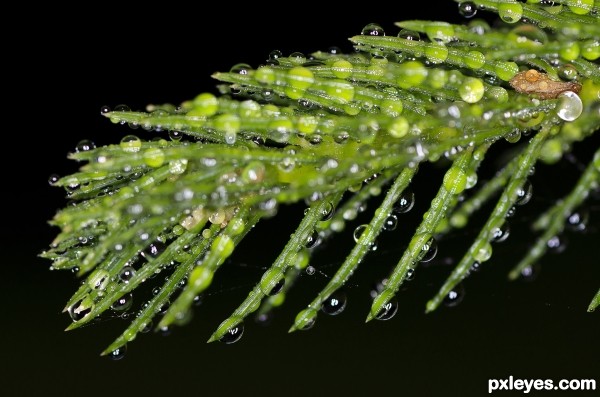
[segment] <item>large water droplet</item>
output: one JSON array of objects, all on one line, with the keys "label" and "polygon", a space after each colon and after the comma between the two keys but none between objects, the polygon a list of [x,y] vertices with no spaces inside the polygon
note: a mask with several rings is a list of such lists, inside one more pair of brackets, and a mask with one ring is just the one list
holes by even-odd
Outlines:
[{"label": "large water droplet", "polygon": [[230,69],[230,73],[245,75],[248,75],[249,73],[252,69],[250,65],[244,63],[240,63],[235,65]]},{"label": "large water droplet", "polygon": [[505,241],[508,237],[510,233],[510,228],[508,222],[504,222],[502,226],[492,229],[492,236],[491,241],[496,242],[501,242]]},{"label": "large water droplet", "polygon": [[48,179],[48,182],[51,186],[57,183],[60,178],[61,177],[57,174],[51,174]]},{"label": "large water droplet", "polygon": [[148,247],[141,252],[141,256],[145,258],[146,260],[150,261],[159,256],[165,250],[166,246],[166,245],[159,241],[154,241],[156,242],[151,243]]},{"label": "large water droplet", "polygon": [[305,244],[305,247],[310,249],[316,247],[320,242],[320,236],[317,230],[313,230],[313,232],[308,237]]},{"label": "large water droplet", "polygon": [[282,290],[285,284],[285,277],[283,277],[278,281],[276,282],[268,293],[267,295],[269,296],[273,296],[279,294]]},{"label": "large water droplet", "polygon": [[116,361],[123,359],[125,357],[127,349],[127,345],[123,345],[112,351],[109,355],[110,359]]},{"label": "large water droplet", "polygon": [[515,203],[515,205],[517,205],[521,206],[527,204],[530,200],[532,196],[532,185],[530,181],[526,180],[523,184],[521,188],[517,190],[517,197]]},{"label": "large water droplet", "polygon": [[115,311],[120,312],[126,311],[130,309],[133,303],[133,297],[131,293],[129,293],[119,298],[111,305],[111,309]]},{"label": "large water droplet", "polygon": [[355,242],[358,243],[359,240],[362,235],[367,228],[368,226],[367,224],[363,224],[356,227],[353,233],[353,237]]},{"label": "large water droplet", "polygon": [[128,135],[124,137],[123,137],[120,142],[120,146],[122,149],[124,151],[132,153],[138,152],[141,148],[142,144],[142,142],[140,138],[134,135]]},{"label": "large water droplet", "polygon": [[398,37],[407,40],[415,41],[419,41],[421,39],[420,34],[421,33],[411,30],[407,29],[403,29],[398,33]]},{"label": "large water droplet", "polygon": [[93,307],[89,307],[85,308],[82,306],[83,300],[78,301],[68,308],[68,312],[73,321],[76,322],[82,319],[90,313]]},{"label": "large water droplet", "polygon": [[235,326],[229,329],[219,340],[219,341],[224,343],[227,344],[232,344],[240,340],[243,334],[244,330],[244,325],[242,321]]},{"label": "large water droplet", "polygon": [[432,237],[427,243],[422,246],[421,251],[421,256],[419,259],[420,262],[428,262],[434,259],[437,253],[438,249],[437,241]]},{"label": "large water droplet", "polygon": [[466,18],[471,18],[476,15],[477,11],[477,7],[474,2],[469,1],[465,1],[463,2],[458,4],[458,6],[459,14]]},{"label": "large water droplet", "polygon": [[457,284],[448,294],[445,298],[444,300],[444,304],[449,307],[453,307],[459,304],[464,299],[465,291],[464,286],[461,284]]},{"label": "large water droplet", "polygon": [[582,113],[583,109],[583,105],[580,97],[575,93],[571,91],[565,91],[559,95],[560,101],[556,108],[557,114],[562,120],[569,121],[573,121],[577,119]]},{"label": "large water droplet", "polygon": [[384,220],[383,229],[383,230],[388,231],[392,231],[396,229],[398,222],[398,218],[394,215],[390,215]]},{"label": "large water droplet", "polygon": [[110,107],[105,105],[106,106],[102,106],[100,110],[100,113],[103,115],[108,113],[111,112],[111,108]]},{"label": "large water droplet", "polygon": [[119,273],[119,278],[122,282],[127,283],[134,277],[136,273],[135,269],[131,266],[124,266]]},{"label": "large water droplet", "polygon": [[334,316],[339,314],[343,312],[346,306],[347,298],[346,294],[343,291],[339,290],[329,296],[323,303],[321,310],[326,314]]},{"label": "large water droplet", "polygon": [[389,320],[395,316],[398,310],[398,304],[396,299],[394,298],[385,304],[378,313],[375,318],[381,321],[385,321]]},{"label": "large water droplet", "polygon": [[380,25],[373,23],[369,23],[371,24],[367,24],[362,30],[361,33],[362,35],[377,36],[384,36],[385,34],[384,30],[383,29]]},{"label": "large water droplet", "polygon": [[401,195],[397,202],[393,205],[393,212],[400,214],[408,212],[413,208],[415,201],[415,197],[413,191],[410,189],[406,189]]}]

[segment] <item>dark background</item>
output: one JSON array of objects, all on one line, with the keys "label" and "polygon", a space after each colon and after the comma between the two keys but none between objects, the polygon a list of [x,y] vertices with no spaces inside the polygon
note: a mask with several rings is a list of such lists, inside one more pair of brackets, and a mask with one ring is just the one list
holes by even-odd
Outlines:
[{"label": "dark background", "polygon": [[[59,312],[78,284],[70,273],[48,272],[49,263],[36,257],[57,232],[45,223],[65,203],[62,192],[46,185],[49,173],[67,174],[77,168],[64,157],[80,139],[89,138],[100,144],[116,142],[129,130],[100,118],[99,107],[124,103],[138,110],[148,103],[181,102],[203,91],[216,91],[209,74],[243,61],[258,67],[272,50],[309,52],[336,45],[350,51],[347,40],[369,22],[378,22],[391,34],[397,34],[392,22],[411,18],[459,21],[455,3],[446,0],[409,11],[401,4],[373,3],[350,11],[342,2],[331,8],[319,3],[283,3],[276,7],[248,2],[238,6],[224,1],[216,5],[221,11],[194,11],[167,5],[151,10],[126,11],[121,7],[103,3],[94,12],[53,9],[35,24],[37,33],[20,60],[31,70],[22,80],[20,107],[26,113],[8,137],[17,139],[12,147],[21,157],[19,161],[7,161],[12,179],[4,191],[9,195],[1,238],[3,303],[0,390],[14,396],[56,393],[157,395],[170,392],[215,395],[362,395],[383,391],[399,395],[485,395],[488,378],[600,378],[598,370],[600,320],[585,310],[600,281],[597,250],[599,217],[597,199],[591,201],[588,234],[571,234],[566,252],[543,258],[543,268],[535,282],[506,282],[506,273],[528,249],[532,237],[527,228],[534,216],[567,191],[577,176],[577,162],[588,162],[593,149],[600,144],[597,137],[575,148],[575,160],[552,167],[539,166],[533,179],[534,197],[511,222],[512,234],[508,241],[494,247],[495,255],[482,271],[465,281],[466,299],[455,308],[443,307],[431,315],[423,315],[425,302],[433,295],[450,269],[445,263],[459,258],[477,232],[476,225],[443,240],[433,265],[419,270],[407,290],[400,293],[400,311],[391,321],[363,324],[370,302],[367,294],[373,282],[391,270],[443,175],[434,167],[424,167],[416,181],[417,207],[403,219],[395,232],[382,236],[378,251],[370,255],[350,287],[348,309],[335,319],[321,315],[311,332],[286,334],[296,313],[312,299],[351,248],[351,231],[330,242],[315,258],[318,274],[302,278],[268,328],[247,321],[244,338],[234,345],[204,343],[219,322],[235,308],[277,253],[301,217],[302,207],[282,208],[277,218],[261,224],[234,256],[190,325],[174,330],[171,336],[142,335],[130,346],[125,360],[114,362],[96,355],[127,326],[123,320],[107,318],[91,327],[64,334],[70,319]],[[495,165],[493,153],[482,174],[490,176]]]}]

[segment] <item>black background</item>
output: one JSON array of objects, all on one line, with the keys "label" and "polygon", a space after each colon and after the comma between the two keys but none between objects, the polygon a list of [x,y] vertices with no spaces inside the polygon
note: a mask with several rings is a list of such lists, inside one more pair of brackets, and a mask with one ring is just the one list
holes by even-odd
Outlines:
[{"label": "black background", "polygon": [[[369,22],[380,22],[390,35],[398,32],[392,22],[412,18],[460,21],[454,3],[446,0],[409,11],[401,4],[371,3],[354,9],[341,3],[329,8],[319,3],[297,2],[271,6],[250,2],[239,5],[223,2],[214,5],[219,11],[198,11],[168,4],[149,10],[128,11],[105,2],[92,11],[48,9],[48,17],[33,22],[36,37],[19,60],[31,70],[20,80],[19,105],[25,114],[8,137],[21,160],[6,161],[11,178],[4,191],[11,205],[6,207],[1,242],[3,303],[0,390],[14,396],[56,393],[157,395],[170,392],[215,395],[362,395],[383,391],[399,395],[485,395],[488,378],[600,378],[598,371],[600,323],[598,315],[584,312],[600,280],[597,254],[598,232],[598,200],[591,201],[589,233],[572,235],[566,253],[543,258],[543,270],[534,283],[506,282],[506,273],[526,251],[532,236],[526,227],[535,215],[567,190],[577,176],[577,165],[566,161],[554,167],[539,166],[533,179],[534,197],[512,222],[512,234],[508,241],[495,247],[495,255],[480,272],[466,281],[467,295],[461,305],[424,316],[423,308],[450,269],[442,263],[459,257],[478,230],[473,226],[441,242],[436,265],[419,270],[407,290],[400,293],[400,310],[392,321],[363,324],[370,302],[367,294],[372,283],[391,269],[440,181],[440,170],[425,166],[416,181],[417,205],[395,231],[381,238],[379,250],[369,256],[349,291],[348,309],[337,318],[320,317],[312,331],[288,335],[286,331],[296,314],[326,282],[351,246],[350,231],[327,245],[315,258],[318,274],[302,278],[268,328],[248,322],[243,340],[231,346],[204,343],[216,326],[239,303],[291,233],[303,209],[299,207],[282,208],[277,218],[261,224],[216,280],[214,290],[188,326],[174,330],[171,336],[142,335],[131,345],[125,359],[116,363],[96,355],[127,326],[123,320],[107,318],[94,326],[68,333],[62,331],[71,320],[59,312],[78,284],[71,274],[48,271],[49,263],[36,257],[57,232],[45,223],[64,202],[62,192],[46,185],[49,173],[65,174],[77,168],[64,157],[80,139],[89,138],[100,144],[115,142],[129,130],[100,118],[99,107],[124,103],[138,110],[148,103],[181,102],[203,91],[216,91],[209,74],[243,61],[258,67],[272,50],[309,52],[335,45],[350,50],[347,40]],[[599,141],[597,137],[575,148],[576,161],[587,161]],[[482,173],[489,176],[495,164],[492,157]]]}]

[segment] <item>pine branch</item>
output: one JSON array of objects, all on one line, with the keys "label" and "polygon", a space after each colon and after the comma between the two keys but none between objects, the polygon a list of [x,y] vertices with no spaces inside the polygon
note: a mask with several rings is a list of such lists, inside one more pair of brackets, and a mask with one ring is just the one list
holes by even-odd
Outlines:
[{"label": "pine branch", "polygon": [[[67,329],[75,329],[110,311],[126,317],[131,310],[133,293],[157,273],[167,274],[165,281],[154,289],[153,297],[137,311],[128,328],[101,354],[121,358],[129,342],[156,323],[161,330],[190,321],[191,307],[211,285],[213,277],[258,221],[276,215],[279,205],[305,201],[308,207],[294,234],[245,299],[216,329],[208,341],[236,342],[243,334],[245,319],[254,313],[262,319],[282,303],[301,272],[309,270],[314,247],[334,238],[356,218],[364,201],[384,193],[370,221],[354,229],[355,245],[321,292],[297,315],[290,331],[310,329],[320,312],[334,316],[346,308],[343,289],[376,244],[379,233],[395,228],[398,215],[412,209],[411,186],[422,163],[449,163],[444,179],[408,246],[375,295],[366,321],[391,319],[397,311],[396,292],[422,262],[432,260],[437,251],[436,238],[464,227],[486,202],[497,202],[467,252],[426,307],[427,313],[437,309],[442,301],[457,299],[461,280],[492,257],[494,243],[509,238],[508,218],[531,197],[530,175],[536,163],[556,164],[578,142],[584,141],[600,130],[600,3],[592,0],[527,1],[499,0],[457,1],[460,13],[470,19],[480,10],[497,13],[503,22],[492,28],[484,20],[472,20],[467,26],[420,20],[401,22],[398,36],[387,36],[381,27],[372,23],[350,39],[358,53],[318,52],[311,55],[271,53],[267,64],[256,69],[242,63],[215,75],[221,94],[204,93],[179,105],[151,105],[143,112],[123,107],[101,110],[110,121],[157,132],[157,138],[147,142],[127,134],[118,145],[98,146],[83,140],[68,157],[83,164],[79,172],[65,177],[51,176],[50,184],[65,188],[72,204],[57,213],[50,223],[61,230],[44,256],[52,261],[53,269],[70,269],[86,279],[65,306],[74,321]],[[598,149],[569,194],[541,215],[532,227],[541,234],[526,257],[508,274],[512,280],[527,272],[567,227],[586,228],[580,207],[600,183],[600,153]],[[464,198],[465,192],[475,188],[485,155],[502,141],[520,145],[505,153],[509,161],[492,179]],[[600,302],[598,291],[587,309],[592,312]]]}]

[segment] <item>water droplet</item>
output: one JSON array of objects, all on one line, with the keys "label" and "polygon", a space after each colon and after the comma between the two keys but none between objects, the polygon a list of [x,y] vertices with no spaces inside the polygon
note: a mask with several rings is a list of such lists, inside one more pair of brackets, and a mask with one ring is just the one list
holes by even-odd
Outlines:
[{"label": "water droplet", "polygon": [[131,293],[129,293],[119,298],[111,305],[111,309],[115,311],[120,312],[126,311],[130,309],[133,303],[133,297]]},{"label": "water droplet", "polygon": [[477,7],[474,2],[469,1],[465,1],[463,2],[458,4],[458,6],[459,14],[466,18],[471,18],[476,15],[477,11]]},{"label": "water droplet", "polygon": [[178,142],[182,139],[183,133],[179,131],[174,130],[170,130],[168,133],[170,139],[175,142]]},{"label": "water droplet", "polygon": [[367,224],[363,224],[356,227],[353,234],[354,241],[357,243],[364,232],[367,228],[368,226]]},{"label": "water droplet", "polygon": [[313,230],[313,232],[307,238],[305,245],[306,248],[313,248],[319,245],[320,241],[320,236],[317,230]]},{"label": "water droplet", "polygon": [[247,75],[249,74],[250,70],[252,70],[251,66],[247,64],[243,63],[240,63],[235,65],[230,69],[230,73],[236,74]]},{"label": "water droplet", "polygon": [[539,275],[541,268],[541,266],[537,263],[533,263],[535,264],[526,267],[521,270],[520,274],[523,281],[531,282],[535,280]]},{"label": "water droplet", "polygon": [[342,53],[342,51],[339,47],[335,46],[331,46],[333,47],[328,47],[330,48],[326,51],[330,54],[333,55],[338,55]]},{"label": "water droplet", "polygon": [[93,309],[93,305],[89,305],[88,302],[83,302],[87,299],[83,299],[78,301],[68,308],[68,312],[73,321],[76,322],[82,319],[88,315]]},{"label": "water droplet", "polygon": [[100,113],[103,115],[108,113],[111,112],[111,108],[110,107],[105,105],[106,106],[102,106],[100,110]]},{"label": "water droplet", "polygon": [[448,294],[444,299],[444,304],[448,307],[453,307],[459,304],[464,299],[465,291],[464,286],[461,284],[457,284]]},{"label": "water droplet", "polygon": [[562,120],[569,121],[574,121],[582,114],[583,110],[583,105],[580,97],[575,93],[571,91],[565,91],[559,95],[560,101],[556,108],[557,114]]},{"label": "water droplet", "polygon": [[61,177],[57,174],[51,174],[48,179],[48,182],[51,186],[57,183],[60,178]]},{"label": "water droplet", "polygon": [[123,359],[126,355],[127,347],[126,345],[123,345],[112,351],[109,355],[110,359],[116,361]]},{"label": "water droplet", "polygon": [[567,219],[566,226],[572,231],[576,232],[580,232],[585,231],[587,227],[587,223],[589,219],[589,211],[586,209],[580,209],[577,211],[575,211],[569,215]]},{"label": "water droplet", "polygon": [[498,13],[501,19],[505,22],[510,24],[518,22],[522,18],[523,14],[523,6],[519,3],[500,3],[498,6]]},{"label": "water droplet", "polygon": [[240,340],[243,334],[244,330],[244,325],[242,321],[235,326],[229,329],[219,340],[221,342],[227,344],[232,344]]},{"label": "water droplet", "polygon": [[327,202],[326,206],[323,210],[322,212],[322,216],[321,221],[326,221],[330,220],[333,216],[334,212],[334,206],[331,202]]},{"label": "water droplet", "polygon": [[508,222],[504,222],[502,226],[492,229],[492,234],[491,241],[498,243],[498,242],[502,242],[506,240],[510,234],[510,228]]},{"label": "water droplet", "polygon": [[415,197],[413,191],[407,187],[403,192],[398,200],[393,207],[393,212],[400,214],[408,212],[413,208],[415,201]]},{"label": "water droplet", "polygon": [[410,281],[414,279],[415,275],[415,269],[413,268],[409,268],[406,273],[404,278],[406,281]]},{"label": "water droplet", "polygon": [[306,274],[310,276],[314,275],[316,273],[316,269],[312,266],[307,266],[305,270]]},{"label": "water droplet", "polygon": [[255,321],[256,323],[261,325],[262,326],[267,326],[271,324],[273,317],[273,315],[271,311],[264,313],[260,313],[255,316]]},{"label": "water droplet", "polygon": [[285,284],[285,277],[282,277],[272,288],[267,295],[269,296],[273,296],[276,295],[281,292]]},{"label": "water droplet", "polygon": [[92,150],[96,148],[96,146],[94,142],[90,140],[84,139],[86,140],[81,140],[76,146],[75,152],[83,152]]},{"label": "water droplet", "polygon": [[434,259],[437,253],[438,249],[437,241],[432,237],[427,243],[422,246],[421,251],[421,255],[419,259],[419,261],[424,263],[429,262]]},{"label": "water droplet", "polygon": [[398,222],[398,218],[394,215],[389,215],[384,221],[383,226],[383,230],[388,231],[392,231],[396,229]]},{"label": "water droplet", "polygon": [[132,153],[138,152],[141,148],[142,144],[142,141],[137,136],[133,135],[128,135],[124,137],[123,137],[120,142],[120,146],[122,149],[124,151]]},{"label": "water droplet", "polygon": [[166,246],[166,245],[159,241],[154,241],[156,242],[151,243],[148,247],[141,252],[141,256],[145,258],[146,260],[150,261],[159,256],[165,250]]},{"label": "water droplet", "polygon": [[515,205],[517,205],[521,206],[527,204],[530,200],[532,196],[532,185],[530,181],[526,180],[523,184],[520,189],[517,190],[517,197],[515,203]]},{"label": "water droplet", "polygon": [[507,211],[506,218],[510,218],[514,217],[514,216],[516,212],[516,207],[514,206]]},{"label": "water droplet", "polygon": [[117,112],[129,112],[131,111],[130,107],[124,104],[120,104],[116,106],[115,107],[114,111]]},{"label": "water droplet", "polygon": [[377,36],[384,36],[385,34],[384,30],[383,29],[380,25],[373,23],[369,23],[371,24],[367,24],[362,30],[361,33],[362,35]]},{"label": "water droplet", "polygon": [[403,29],[398,33],[398,37],[406,40],[419,41],[420,39],[420,33],[412,30],[407,29]]},{"label": "water droplet", "polygon": [[382,307],[378,313],[375,318],[381,321],[385,321],[389,320],[395,316],[398,310],[398,304],[396,299],[394,298],[388,302]]},{"label": "water droplet", "polygon": [[337,290],[326,299],[322,304],[321,311],[328,315],[334,316],[339,314],[343,312],[346,306],[347,302],[347,297],[345,293],[341,290]]},{"label": "water droplet", "polygon": [[555,254],[559,254],[565,251],[567,247],[568,243],[567,239],[564,235],[562,236],[555,236],[551,238],[547,241],[547,246],[549,251]]},{"label": "water droplet", "polygon": [[122,282],[127,283],[134,277],[136,273],[135,269],[131,266],[124,266],[119,273],[119,278]]}]

